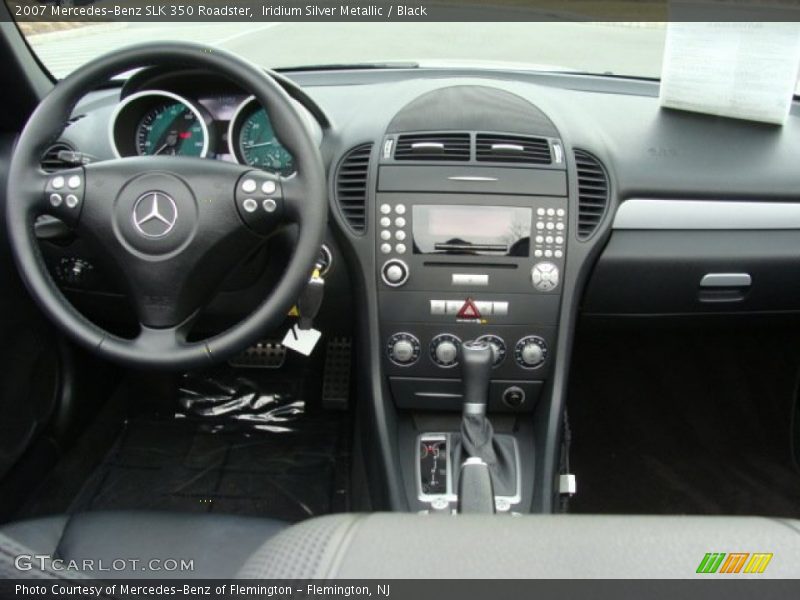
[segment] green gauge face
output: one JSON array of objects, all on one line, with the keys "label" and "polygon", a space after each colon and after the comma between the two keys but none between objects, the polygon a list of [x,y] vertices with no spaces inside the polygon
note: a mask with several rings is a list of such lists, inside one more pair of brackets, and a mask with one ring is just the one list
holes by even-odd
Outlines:
[{"label": "green gauge face", "polygon": [[203,155],[207,144],[205,128],[203,124],[191,109],[181,102],[169,102],[155,107],[148,111],[141,120],[136,130],[136,148],[139,155],[174,155],[198,157]]},{"label": "green gauge face", "polygon": [[284,175],[288,175],[294,172],[294,161],[292,156],[280,143],[276,137],[266,111],[261,108],[251,112],[243,122],[240,130],[238,144],[242,159],[248,165],[272,171]]}]

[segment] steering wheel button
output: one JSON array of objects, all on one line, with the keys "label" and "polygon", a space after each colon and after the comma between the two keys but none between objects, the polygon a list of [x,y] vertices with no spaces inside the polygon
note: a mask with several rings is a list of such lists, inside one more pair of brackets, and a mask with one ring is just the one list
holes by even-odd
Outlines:
[{"label": "steering wheel button", "polygon": [[67,207],[70,208],[74,208],[78,205],[79,201],[78,197],[74,194],[70,194],[66,196],[65,202]]},{"label": "steering wheel button", "polygon": [[254,192],[257,188],[257,184],[255,180],[251,179],[245,179],[242,184],[242,189],[244,192],[249,194]]},{"label": "steering wheel button", "polygon": [[63,176],[57,176],[51,180],[51,187],[54,189],[58,190],[64,187],[65,183],[65,180]]},{"label": "steering wheel button", "polygon": [[57,207],[61,205],[63,201],[63,199],[61,195],[56,193],[52,193],[49,198],[50,203],[53,207]]},{"label": "steering wheel button", "polygon": [[249,213],[252,213],[256,211],[258,207],[258,203],[252,198],[248,198],[244,200],[242,205],[245,211]]},{"label": "steering wheel button", "polygon": [[262,206],[264,210],[268,213],[274,213],[277,208],[277,204],[274,199],[268,198],[263,201]]},{"label": "steering wheel button", "polygon": [[269,180],[263,182],[261,187],[261,191],[265,194],[272,194],[276,192],[277,187],[274,181]]},{"label": "steering wheel button", "polygon": [[71,189],[75,189],[79,188],[81,184],[81,180],[80,176],[76,175],[74,175],[69,177],[67,181],[67,186]]}]

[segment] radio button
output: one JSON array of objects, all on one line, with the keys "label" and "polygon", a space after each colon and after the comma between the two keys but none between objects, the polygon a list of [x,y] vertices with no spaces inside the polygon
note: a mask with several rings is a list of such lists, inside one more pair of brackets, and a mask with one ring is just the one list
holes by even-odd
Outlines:
[{"label": "radio button", "polygon": [[387,215],[392,212],[391,211],[391,206],[388,204],[383,204],[380,206],[380,210],[382,214]]},{"label": "radio button", "polygon": [[509,309],[509,303],[504,301],[505,302],[493,302],[492,313],[496,316],[507,316]]},{"label": "radio button", "polygon": [[474,304],[476,308],[482,317],[485,317],[493,314],[493,302],[487,301],[475,301]]},{"label": "radio button", "polygon": [[562,244],[564,242],[564,238],[561,236],[556,236],[555,238],[555,242],[558,244]]},{"label": "radio button", "polygon": [[473,274],[453,273],[451,277],[451,285],[468,286],[487,286],[489,283],[489,278],[488,274]]},{"label": "radio button", "polygon": [[539,249],[536,249],[534,252],[534,256],[538,258],[542,257],[543,255],[543,251]]},{"label": "radio button", "polygon": [[537,209],[537,215],[542,216],[544,216],[546,211],[545,210],[545,209],[541,207]]},{"label": "radio button", "polygon": [[546,225],[546,229],[549,230],[553,230],[555,226],[555,224],[551,222],[547,222]]},{"label": "radio button", "polygon": [[561,217],[565,216],[565,212],[566,212],[563,208],[559,208],[556,212],[557,216]]},{"label": "radio button", "polygon": [[555,250],[554,255],[557,258],[562,258],[563,256],[563,251],[561,250]]},{"label": "radio button", "polygon": [[446,315],[446,301],[442,300],[430,300],[430,315]]},{"label": "radio button", "polygon": [[388,230],[383,230],[380,232],[380,236],[382,240],[387,241],[391,239],[391,232]]},{"label": "radio button", "polygon": [[537,235],[535,239],[536,243],[540,244],[544,242],[545,238],[541,235]]},{"label": "radio button", "polygon": [[457,315],[465,302],[458,300],[447,300],[446,303],[446,315]]},{"label": "radio button", "polygon": [[402,215],[406,213],[406,209],[405,205],[401,204],[397,204],[395,207],[395,211],[398,215]]},{"label": "radio button", "polygon": [[388,217],[383,217],[380,219],[380,223],[381,227],[387,228],[391,226],[391,219]]},{"label": "radio button", "polygon": [[550,262],[542,262],[535,264],[531,271],[531,280],[534,288],[540,291],[550,291],[554,289],[558,286],[560,277],[558,267],[554,264]]},{"label": "radio button", "polygon": [[399,241],[404,241],[406,238],[406,233],[403,231],[399,230],[395,232],[395,238]]},{"label": "radio button", "polygon": [[543,230],[545,227],[545,223],[541,221],[538,221],[536,224],[536,229],[541,230]]},{"label": "radio button", "polygon": [[549,216],[553,216],[555,215],[555,211],[553,208],[549,208],[548,210],[547,208],[547,215]]},{"label": "radio button", "polygon": [[385,243],[380,246],[381,251],[383,254],[387,254],[391,253],[392,248],[390,244]]},{"label": "radio button", "polygon": [[555,224],[556,229],[560,231],[563,231],[565,227],[564,223],[560,222],[559,222]]},{"label": "radio button", "polygon": [[399,254],[403,254],[405,253],[407,249],[405,244],[399,243],[395,245],[395,251]]},{"label": "radio button", "polygon": [[396,259],[387,261],[383,266],[382,273],[383,282],[392,287],[398,287],[402,285],[407,281],[409,274],[408,267],[404,262]]},{"label": "radio button", "polygon": [[402,217],[397,217],[395,220],[395,226],[399,228],[401,228],[405,227],[406,223],[406,219]]}]

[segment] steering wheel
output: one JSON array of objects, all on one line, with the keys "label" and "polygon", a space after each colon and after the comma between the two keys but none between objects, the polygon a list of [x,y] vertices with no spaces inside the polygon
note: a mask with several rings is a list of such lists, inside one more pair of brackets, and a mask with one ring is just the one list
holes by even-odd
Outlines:
[{"label": "steering wheel", "polygon": [[[75,341],[103,357],[132,366],[183,369],[206,366],[224,360],[252,344],[267,331],[279,325],[309,279],[323,241],[327,216],[326,176],[320,152],[306,124],[286,92],[260,68],[232,54],[213,48],[187,43],[160,43],[134,46],[97,58],[58,83],[33,113],[20,136],[10,166],[7,191],[7,224],[11,248],[23,281],[46,315]],[[140,67],[164,64],[201,68],[221,74],[251,94],[268,110],[278,137],[295,159],[296,173],[287,177],[223,161],[184,157],[144,156],[104,161],[49,174],[39,167],[44,150],[59,137],[78,100],[113,76]],[[132,340],[111,334],[82,316],[61,293],[46,268],[34,231],[34,222],[39,215],[51,215],[65,222],[99,250],[107,265],[121,276],[141,327]],[[295,248],[282,276],[265,300],[242,321],[220,334],[201,341],[186,340],[194,318],[232,268],[269,235],[292,223],[299,227]]]}]

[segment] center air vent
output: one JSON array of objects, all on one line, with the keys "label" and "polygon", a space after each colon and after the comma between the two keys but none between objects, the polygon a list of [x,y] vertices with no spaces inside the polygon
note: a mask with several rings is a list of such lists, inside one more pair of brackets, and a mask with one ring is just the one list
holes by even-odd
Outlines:
[{"label": "center air vent", "polygon": [[69,144],[62,142],[58,142],[49,147],[45,152],[41,160],[41,168],[46,172],[50,173],[69,168],[73,165],[67,163],[59,158],[59,152],[70,152],[74,150]]},{"label": "center air vent", "polygon": [[469,161],[471,141],[469,133],[439,133],[435,134],[415,134],[399,135],[394,155],[395,160],[446,161]]},{"label": "center air vent", "polygon": [[336,176],[336,200],[342,215],[355,233],[363,233],[366,228],[366,210],[369,164],[372,147],[372,143],[367,143],[354,148],[347,153],[339,165]]},{"label": "center air vent", "polygon": [[478,161],[526,164],[550,164],[552,160],[551,156],[550,145],[547,139],[542,138],[496,134],[478,134],[476,138],[476,157]]},{"label": "center air vent", "polygon": [[591,237],[597,229],[608,207],[609,195],[608,179],[605,170],[602,165],[593,155],[581,150],[576,150],[574,154],[577,168],[578,190],[578,218],[577,235],[579,240],[585,240]]}]

